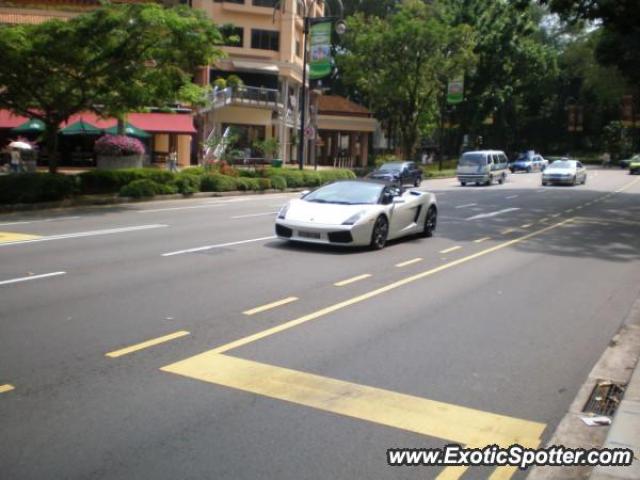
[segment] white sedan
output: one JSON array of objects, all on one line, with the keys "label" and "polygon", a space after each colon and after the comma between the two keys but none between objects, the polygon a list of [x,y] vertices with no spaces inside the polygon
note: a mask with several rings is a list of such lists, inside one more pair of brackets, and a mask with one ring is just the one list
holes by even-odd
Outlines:
[{"label": "white sedan", "polygon": [[306,194],[302,198],[292,200],[280,209],[277,215],[275,226],[276,235],[282,239],[295,241],[348,246],[369,246],[374,249],[382,249],[388,240],[419,233],[427,237],[432,236],[437,224],[437,210],[435,194],[412,189],[404,191],[387,184],[369,180],[348,180],[331,183]]},{"label": "white sedan", "polygon": [[542,175],[542,185],[545,186],[549,184],[568,184],[572,185],[581,184],[585,184],[587,179],[587,171],[583,164],[577,160],[561,159],[553,162],[546,168]]}]

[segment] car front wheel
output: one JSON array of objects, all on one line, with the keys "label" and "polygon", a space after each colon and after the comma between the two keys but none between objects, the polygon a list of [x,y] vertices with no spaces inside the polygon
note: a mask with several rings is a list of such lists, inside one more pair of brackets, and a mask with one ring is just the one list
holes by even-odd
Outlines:
[{"label": "car front wheel", "polygon": [[437,211],[436,207],[432,205],[429,208],[426,214],[423,232],[423,237],[432,237],[437,225]]},{"label": "car front wheel", "polygon": [[373,228],[371,241],[370,245],[372,249],[379,250],[383,248],[386,244],[387,239],[388,235],[389,225],[386,217],[381,215],[377,219],[375,223]]}]

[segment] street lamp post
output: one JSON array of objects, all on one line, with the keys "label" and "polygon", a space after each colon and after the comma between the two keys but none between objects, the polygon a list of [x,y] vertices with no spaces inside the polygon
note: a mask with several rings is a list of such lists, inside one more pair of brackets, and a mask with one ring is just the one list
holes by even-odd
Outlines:
[{"label": "street lamp post", "polygon": [[[298,156],[299,169],[302,170],[304,165],[305,133],[306,108],[307,104],[307,75],[308,53],[308,42],[307,38],[310,31],[310,26],[312,21],[322,21],[331,20],[335,21],[335,30],[338,35],[342,35],[346,30],[346,23],[342,20],[343,12],[342,0],[336,0],[340,10],[339,17],[310,17],[306,0],[305,0],[301,3],[304,9],[303,14],[303,67],[301,97],[301,109],[299,135]],[[276,1],[276,7],[279,4]]]}]

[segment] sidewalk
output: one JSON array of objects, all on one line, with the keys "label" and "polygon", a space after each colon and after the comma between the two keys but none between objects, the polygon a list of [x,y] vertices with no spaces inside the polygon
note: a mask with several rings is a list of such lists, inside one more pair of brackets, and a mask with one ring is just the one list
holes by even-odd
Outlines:
[{"label": "sidewalk", "polygon": [[[573,448],[593,449],[610,448],[632,448],[636,454],[633,466],[623,467],[601,467],[595,468],[582,466],[564,467],[534,467],[529,474],[527,480],[567,480],[586,479],[599,480],[640,479],[640,365],[638,361],[640,357],[640,297],[638,297],[631,308],[622,326],[592,370],[566,414],[547,443],[547,446],[558,445]],[[615,414],[611,426],[587,426],[581,419],[587,415],[583,410],[594,388],[599,381],[621,384],[628,384],[624,396]]]},{"label": "sidewalk", "polygon": [[[627,387],[603,446],[605,448],[631,448],[634,452],[634,464],[627,467],[596,467],[589,478],[593,480],[605,480],[624,479],[635,480],[640,479],[640,364],[637,364],[635,370]],[[630,315],[630,319],[633,325],[640,329],[640,302],[636,301]]]}]

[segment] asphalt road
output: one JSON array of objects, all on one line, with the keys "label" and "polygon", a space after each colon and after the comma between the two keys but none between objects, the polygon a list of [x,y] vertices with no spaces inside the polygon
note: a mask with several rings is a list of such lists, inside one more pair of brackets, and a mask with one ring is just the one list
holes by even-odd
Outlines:
[{"label": "asphalt road", "polygon": [[479,446],[517,442],[533,446],[547,440],[640,292],[640,179],[616,170],[591,170],[585,187],[541,187],[539,174],[514,174],[504,186],[462,188],[452,179],[425,181],[421,187],[437,193],[440,215],[436,236],[395,241],[381,251],[339,249],[288,244],[273,238],[273,216],[291,194],[212,198],[4,215],[0,223],[0,479],[268,479],[525,478],[522,472],[492,468],[390,467],[385,460],[388,447],[429,448],[455,443]]}]

